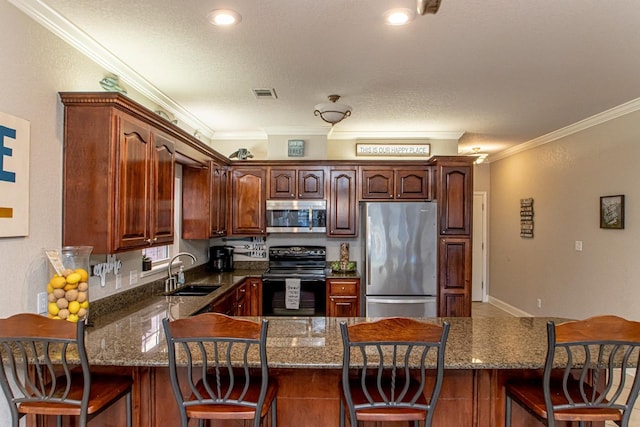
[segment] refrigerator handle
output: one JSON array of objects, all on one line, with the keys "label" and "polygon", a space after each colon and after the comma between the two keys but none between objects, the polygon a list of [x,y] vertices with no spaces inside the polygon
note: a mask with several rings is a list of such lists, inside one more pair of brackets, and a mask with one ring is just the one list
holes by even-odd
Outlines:
[{"label": "refrigerator handle", "polygon": [[366,218],[366,228],[365,233],[366,233],[365,237],[366,241],[366,286],[371,286],[371,241],[370,237],[371,223],[371,218],[368,214],[368,208],[365,212]]}]

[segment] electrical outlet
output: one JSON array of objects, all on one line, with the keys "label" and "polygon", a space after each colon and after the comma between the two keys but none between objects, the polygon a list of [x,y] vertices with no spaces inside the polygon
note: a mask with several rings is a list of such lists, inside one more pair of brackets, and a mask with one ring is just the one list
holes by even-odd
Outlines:
[{"label": "electrical outlet", "polygon": [[115,288],[116,290],[121,289],[122,285],[122,275],[120,274],[116,274],[115,277],[116,281],[115,282]]},{"label": "electrical outlet", "polygon": [[576,240],[575,243],[575,250],[578,251],[582,251],[583,249],[583,242],[581,241]]},{"label": "electrical outlet", "polygon": [[137,270],[134,270],[130,271],[130,277],[129,281],[130,285],[132,285],[137,284],[138,280],[138,272]]},{"label": "electrical outlet", "polygon": [[537,300],[537,308],[540,309],[541,309],[542,305],[542,301],[539,297]]},{"label": "electrical outlet", "polygon": [[37,310],[38,314],[46,313],[48,310],[47,311],[48,301],[48,297],[47,292],[41,292],[37,294]]}]

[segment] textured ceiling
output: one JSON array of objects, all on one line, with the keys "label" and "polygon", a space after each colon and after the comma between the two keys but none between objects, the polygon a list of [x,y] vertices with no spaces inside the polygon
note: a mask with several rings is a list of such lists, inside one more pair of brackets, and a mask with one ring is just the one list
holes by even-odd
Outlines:
[{"label": "textured ceiling", "polygon": [[[313,114],[313,107],[335,92],[354,108],[352,116],[334,127],[333,134],[398,137],[427,135],[439,132],[464,132],[460,146],[462,152],[479,145],[482,150],[495,153],[516,144],[523,143],[640,97],[639,73],[640,69],[640,6],[637,0],[482,0],[443,0],[438,14],[419,16],[407,27],[391,27],[383,24],[384,11],[396,7],[416,8],[415,0],[108,0],[41,0],[99,43],[149,83],[209,128],[202,131],[217,137],[236,135],[329,131],[328,126]],[[215,8],[232,8],[242,15],[242,23],[235,28],[217,29],[208,24],[206,14]],[[279,99],[255,99],[252,88],[275,88]],[[15,3],[29,3],[29,0],[11,0]]]}]

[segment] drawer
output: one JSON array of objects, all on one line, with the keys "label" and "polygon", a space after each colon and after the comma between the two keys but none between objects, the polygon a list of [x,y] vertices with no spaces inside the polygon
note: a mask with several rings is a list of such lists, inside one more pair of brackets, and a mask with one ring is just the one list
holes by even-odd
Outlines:
[{"label": "drawer", "polygon": [[356,282],[352,281],[347,281],[333,282],[333,280],[330,284],[329,294],[333,296],[334,295],[346,295],[353,296],[357,294],[357,287]]}]

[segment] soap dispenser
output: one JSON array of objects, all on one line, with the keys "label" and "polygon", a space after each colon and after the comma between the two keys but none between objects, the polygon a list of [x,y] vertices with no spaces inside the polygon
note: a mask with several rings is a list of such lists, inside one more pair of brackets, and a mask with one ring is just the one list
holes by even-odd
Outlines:
[{"label": "soap dispenser", "polygon": [[179,286],[181,286],[185,284],[185,280],[184,267],[182,266],[180,266],[177,278],[177,282]]}]

